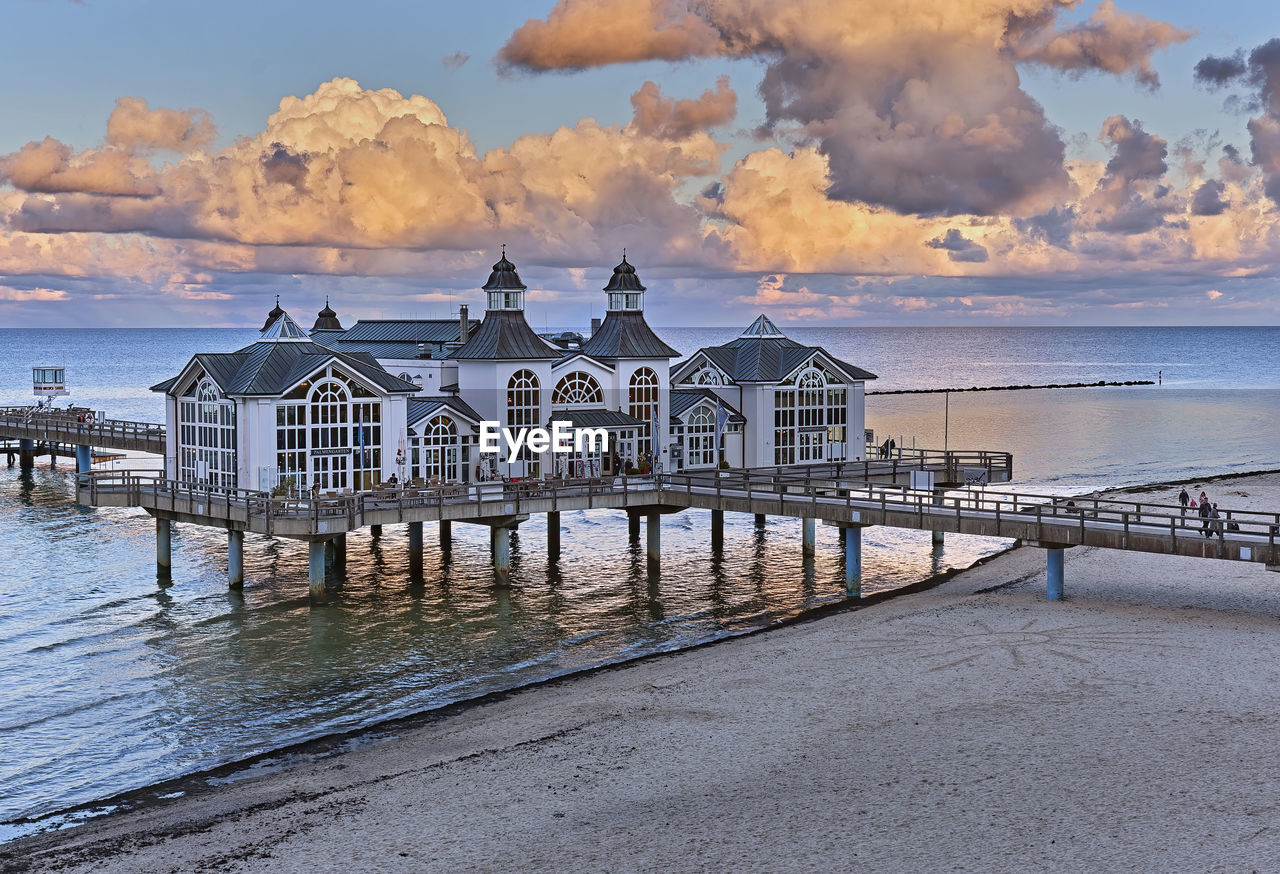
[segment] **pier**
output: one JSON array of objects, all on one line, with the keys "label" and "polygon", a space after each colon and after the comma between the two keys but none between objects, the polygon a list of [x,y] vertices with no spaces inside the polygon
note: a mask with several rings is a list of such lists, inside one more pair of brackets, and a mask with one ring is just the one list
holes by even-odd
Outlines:
[{"label": "pier", "polygon": [[[1064,593],[1064,550],[1081,546],[1247,562],[1280,572],[1280,514],[1225,510],[1224,518],[1207,521],[1168,504],[965,489],[962,464],[927,489],[899,480],[878,461],[799,468],[750,469],[598,479],[450,484],[432,488],[388,489],[302,500],[277,498],[263,492],[210,487],[168,480],[159,472],[95,472],[79,476],[76,499],[89,506],[141,507],[157,519],[157,574],[164,579],[171,573],[170,530],[174,522],[225,528],[228,533],[228,578],[234,587],[243,581],[243,534],[250,533],[308,541],[310,589],[315,597],[325,594],[325,569],[344,560],[347,533],[367,526],[408,525],[411,571],[421,576],[424,522],[439,523],[442,546],[447,544],[453,521],[490,526],[495,579],[500,585],[510,580],[510,532],[532,514],[549,514],[548,554],[559,552],[559,514],[565,511],[607,509],[627,511],[632,540],[638,540],[643,517],[649,569],[657,573],[661,564],[661,516],[694,508],[710,510],[712,548],[722,545],[725,512],[753,514],[759,526],[771,515],[803,520],[803,562],[814,561],[817,522],[840,528],[848,592],[861,594],[861,529],[879,525],[934,532],[936,537],[952,533],[1008,538],[1046,550],[1049,599],[1061,600]],[[919,484],[919,468],[897,472]]]},{"label": "pier", "polygon": [[[78,473],[88,472],[95,461],[94,448],[142,452],[164,456],[166,435],[164,426],[152,423],[108,419],[101,421],[83,421],[92,411],[88,410],[23,407],[0,408],[0,444],[10,463],[16,457],[23,468],[30,468],[37,456],[46,455],[55,460],[60,456],[76,459]],[[106,457],[99,453],[98,458]]]}]

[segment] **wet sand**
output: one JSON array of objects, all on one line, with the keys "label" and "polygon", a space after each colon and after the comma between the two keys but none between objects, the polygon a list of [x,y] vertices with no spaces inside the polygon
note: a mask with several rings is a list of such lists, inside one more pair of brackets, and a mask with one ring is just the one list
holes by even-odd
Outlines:
[{"label": "wet sand", "polygon": [[[1280,861],[1280,575],[1253,565],[1076,548],[1066,552],[1066,602],[1046,602],[1044,552],[1024,547],[960,574],[937,588],[756,635],[549,684],[455,713],[380,744],[0,847],[0,865],[69,871],[334,870],[636,871],[755,870],[1277,870]],[[1210,482],[1209,492],[1223,507],[1280,508],[1280,474]],[[1172,499],[1177,487],[1143,494],[1142,500]]]}]

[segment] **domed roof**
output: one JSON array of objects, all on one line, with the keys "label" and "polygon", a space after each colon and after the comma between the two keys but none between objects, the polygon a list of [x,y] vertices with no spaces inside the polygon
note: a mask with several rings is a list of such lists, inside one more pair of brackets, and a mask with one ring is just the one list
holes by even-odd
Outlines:
[{"label": "domed roof", "polygon": [[628,263],[624,250],[622,261],[614,268],[612,277],[603,291],[610,292],[627,292],[644,291],[645,287],[640,281],[634,266]]},{"label": "domed roof", "polygon": [[520,280],[515,265],[505,257],[505,244],[502,249],[502,256],[499,261],[494,264],[489,278],[482,288],[487,291],[502,290],[524,290],[528,287]]},{"label": "domed roof", "polygon": [[336,330],[341,331],[343,328],[338,319],[335,311],[330,308],[327,296],[324,308],[318,312],[318,316],[311,330],[314,332],[320,330]]},{"label": "domed roof", "polygon": [[281,315],[284,315],[285,311],[280,306],[279,294],[277,294],[274,308],[270,311],[261,331],[264,332],[270,328]]}]

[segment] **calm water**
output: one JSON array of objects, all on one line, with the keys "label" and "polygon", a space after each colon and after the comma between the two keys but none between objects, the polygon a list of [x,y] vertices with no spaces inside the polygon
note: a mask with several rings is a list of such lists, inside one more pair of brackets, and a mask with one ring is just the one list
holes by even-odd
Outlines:
[{"label": "calm water", "polygon": [[[347,579],[331,603],[314,608],[308,603],[305,548],[293,542],[246,538],[246,588],[230,593],[225,584],[225,539],[195,526],[177,526],[172,587],[156,587],[153,522],[140,511],[88,510],[72,505],[71,464],[54,471],[43,465],[27,478],[0,467],[0,698],[0,821],[35,816],[305,739],[638,654],[680,647],[844,597],[836,531],[819,526],[819,554],[812,574],[801,568],[798,520],[772,520],[763,534],[745,517],[728,517],[723,560],[709,556],[709,513],[693,511],[663,519],[663,577],[651,584],[640,555],[627,544],[625,515],[607,511],[564,515],[563,558],[547,566],[543,519],[533,518],[513,538],[514,587],[492,586],[486,529],[456,525],[451,559],[440,556],[429,533],[425,584],[409,583],[406,532],[390,526],[378,542],[361,533],[349,538]],[[1019,489],[1066,492],[1280,466],[1280,329],[817,329],[789,333],[880,374],[876,389],[1082,381],[1166,378],[1161,387],[952,394],[946,438],[952,447],[1012,450]],[[213,330],[135,331],[0,331],[0,403],[26,403],[29,366],[66,362],[76,400],[122,418],[160,420],[163,403],[146,387],[174,374],[193,352],[231,349],[255,339],[254,332]],[[870,529],[865,536],[865,590],[900,586],[1000,549],[1003,541],[952,535],[936,552],[925,533]],[[869,398],[867,425],[904,442],[940,447],[944,434],[944,397],[927,395]],[[733,329],[672,329],[659,332],[682,352],[733,337]]]}]

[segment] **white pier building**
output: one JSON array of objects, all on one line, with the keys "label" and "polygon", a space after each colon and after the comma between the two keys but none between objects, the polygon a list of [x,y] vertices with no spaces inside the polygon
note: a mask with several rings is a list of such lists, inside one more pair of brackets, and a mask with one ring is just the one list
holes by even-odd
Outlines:
[{"label": "white pier building", "polygon": [[[577,335],[541,336],[525,321],[525,284],[504,252],[483,287],[487,299],[483,321],[472,320],[463,306],[458,320],[372,320],[344,329],[328,301],[308,333],[276,303],[256,343],[231,353],[199,353],[174,377],[153,387],[166,395],[166,474],[176,481],[297,494],[313,490],[367,491],[390,479],[441,483],[483,480],[613,476],[629,470],[679,471],[727,467],[787,466],[864,459],[864,383],[875,376],[824,351],[789,340],[767,317],[760,316],[735,341],[701,349],[685,360],[653,331],[643,316],[645,287],[625,255],[606,287],[607,315],[586,340]],[[478,452],[482,421],[514,429],[570,424],[574,428],[604,428],[610,437],[607,451],[583,450],[575,454],[533,453],[525,446],[514,460]]]}]

